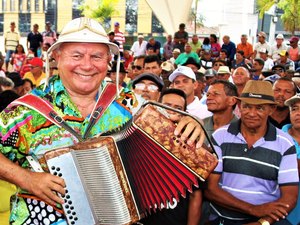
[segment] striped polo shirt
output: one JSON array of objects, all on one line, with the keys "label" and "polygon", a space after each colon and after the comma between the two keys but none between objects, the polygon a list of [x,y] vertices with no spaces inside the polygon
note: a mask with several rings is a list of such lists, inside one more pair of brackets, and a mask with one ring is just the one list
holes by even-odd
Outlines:
[{"label": "striped polo shirt", "polygon": [[125,37],[123,33],[119,31],[120,32],[114,31],[115,37],[114,39],[119,43],[119,48],[120,52],[123,52],[123,45],[125,42]]},{"label": "striped polo shirt", "polygon": [[[297,159],[295,147],[293,141],[289,135],[278,129],[270,123],[267,124],[267,131],[264,137],[260,138],[250,149],[240,131],[240,120],[239,120],[219,129],[213,133],[212,138],[214,146],[219,158],[219,162],[214,172],[222,174],[220,184],[223,189],[237,198],[254,205],[258,205],[277,200],[280,196],[280,185],[298,185],[299,180],[298,175]],[[210,204],[218,215],[228,219],[240,220],[250,218],[249,215],[247,215],[226,209],[214,204]]]},{"label": "striped polo shirt", "polygon": [[10,31],[7,31],[4,35],[4,39],[5,37],[6,42],[5,46],[7,50],[11,50],[15,51],[17,45],[18,45],[20,38],[20,36],[18,32],[16,31],[13,32],[9,30]]}]

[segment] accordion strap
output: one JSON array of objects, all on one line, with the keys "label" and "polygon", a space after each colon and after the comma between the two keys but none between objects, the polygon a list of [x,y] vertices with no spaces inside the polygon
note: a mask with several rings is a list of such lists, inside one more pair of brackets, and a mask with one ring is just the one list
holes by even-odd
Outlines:
[{"label": "accordion strap", "polygon": [[47,119],[58,126],[63,128],[69,132],[73,135],[80,141],[84,141],[88,136],[92,128],[97,122],[101,117],[105,111],[113,101],[116,96],[116,88],[114,84],[108,83],[105,87],[97,101],[93,110],[90,117],[87,129],[84,134],[83,137],[75,131],[72,127],[68,125],[66,121],[60,116],[55,111],[51,103],[41,98],[34,95],[30,94],[25,95],[14,101],[11,105],[23,105],[27,107],[36,111],[42,115]]}]

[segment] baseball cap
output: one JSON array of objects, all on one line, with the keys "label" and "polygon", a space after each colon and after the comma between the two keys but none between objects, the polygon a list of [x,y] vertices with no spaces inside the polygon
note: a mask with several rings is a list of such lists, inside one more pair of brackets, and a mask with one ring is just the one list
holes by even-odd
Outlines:
[{"label": "baseball cap", "polygon": [[138,39],[142,38],[143,40],[144,38],[144,36],[142,35],[138,35]]},{"label": "baseball cap", "polygon": [[34,67],[43,67],[43,62],[41,58],[35,57],[33,58],[29,61],[29,64]]},{"label": "baseball cap", "polygon": [[119,22],[115,22],[114,25],[115,26],[119,26],[121,24]]},{"label": "baseball cap", "polygon": [[289,41],[290,42],[298,42],[299,40],[299,38],[295,36],[292,36]]},{"label": "baseball cap", "polygon": [[260,36],[266,38],[267,37],[266,33],[261,31],[262,32],[259,32],[257,36]]},{"label": "baseball cap", "polygon": [[284,39],[284,38],[283,34],[278,34],[276,37],[276,39]]},{"label": "baseball cap", "polygon": [[168,61],[166,61],[162,63],[161,66],[162,69],[169,72],[174,70],[174,67],[172,63]]},{"label": "baseball cap", "polygon": [[139,75],[133,80],[132,85],[132,87],[135,88],[135,85],[141,81],[144,80],[150,80],[154,82],[158,87],[160,91],[161,91],[164,85],[164,83],[162,79],[158,76],[154,74],[150,73],[144,73]]},{"label": "baseball cap", "polygon": [[71,42],[86,43],[99,43],[106,44],[115,55],[118,55],[119,49],[117,45],[109,41],[106,33],[103,27],[96,20],[84,17],[80,17],[73,20],[66,24],[62,30],[57,41],[49,48],[47,52],[49,54],[63,43]]},{"label": "baseball cap", "polygon": [[289,55],[287,54],[289,53],[285,50],[281,50],[278,54],[278,55],[283,56]]},{"label": "baseball cap", "polygon": [[46,25],[51,25],[51,23],[52,22],[48,21],[47,20]]},{"label": "baseball cap", "polygon": [[169,81],[173,82],[176,78],[178,76],[183,75],[194,80],[196,80],[196,76],[192,69],[189,67],[185,66],[181,66],[177,68],[169,77]]},{"label": "baseball cap", "polygon": [[300,101],[300,95],[298,92],[297,94],[285,101],[285,103],[284,103],[286,106],[290,106],[295,103]]}]

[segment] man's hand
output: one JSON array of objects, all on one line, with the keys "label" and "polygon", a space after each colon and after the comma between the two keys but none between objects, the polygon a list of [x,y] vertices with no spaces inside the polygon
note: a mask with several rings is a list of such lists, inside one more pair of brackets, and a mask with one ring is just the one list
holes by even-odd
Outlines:
[{"label": "man's hand", "polygon": [[21,188],[25,189],[26,190],[35,195],[44,201],[51,205],[56,205],[56,203],[64,204],[63,203],[65,202],[56,194],[59,193],[64,196],[65,192],[65,183],[63,179],[57,176],[55,176],[49,173],[44,173],[34,172],[28,171],[28,173],[26,173],[26,178],[24,184]]},{"label": "man's hand", "polygon": [[200,148],[202,145],[204,141],[205,137],[205,135],[201,126],[198,121],[197,121],[191,117],[187,116],[181,118],[176,128],[174,133],[175,135],[179,135],[181,132],[181,140],[183,141],[187,140],[187,144],[191,146],[193,146],[197,139],[196,148]]},{"label": "man's hand", "polygon": [[271,203],[267,203],[260,205],[253,206],[250,213],[255,216],[259,218],[264,217],[269,217],[276,221],[280,220],[281,219],[285,219],[285,218],[288,214],[289,205],[285,203],[281,202],[269,202]]}]

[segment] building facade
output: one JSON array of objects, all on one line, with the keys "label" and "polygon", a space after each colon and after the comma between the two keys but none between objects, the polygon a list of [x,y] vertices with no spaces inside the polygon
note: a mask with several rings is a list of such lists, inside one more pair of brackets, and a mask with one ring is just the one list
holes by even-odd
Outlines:
[{"label": "building facade", "polygon": [[[0,34],[9,29],[10,22],[15,21],[17,28],[24,37],[32,28],[32,24],[38,24],[40,28],[40,32],[44,30],[45,22],[49,21],[53,24],[53,28],[59,32],[60,32],[63,27],[66,23],[74,18],[81,16],[81,12],[78,8],[85,3],[93,5],[98,1],[94,0],[0,0]],[[156,18],[151,9],[145,0],[119,0],[116,4],[114,13],[108,22],[107,30],[113,29],[114,22],[119,21],[121,31],[128,35],[147,34],[159,32],[163,33],[163,29],[159,22]]]}]

